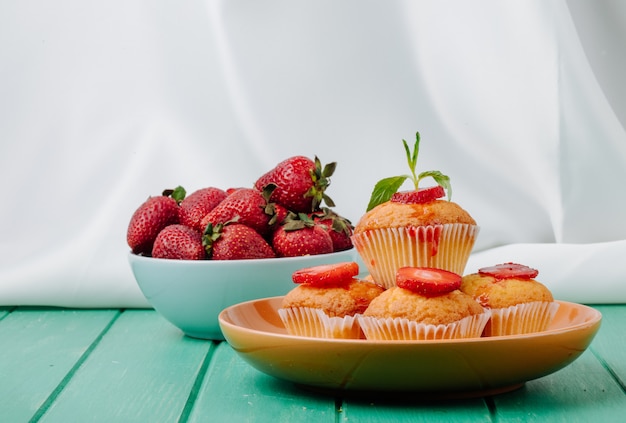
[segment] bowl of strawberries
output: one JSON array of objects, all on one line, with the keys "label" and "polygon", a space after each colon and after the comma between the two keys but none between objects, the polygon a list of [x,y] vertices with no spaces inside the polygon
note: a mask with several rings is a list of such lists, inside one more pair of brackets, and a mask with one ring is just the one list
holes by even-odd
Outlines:
[{"label": "bowl of strawberries", "polygon": [[259,178],[249,187],[223,189],[211,186],[195,190],[189,194],[181,187],[164,190],[161,195],[151,196],[135,210],[128,225],[127,242],[130,248],[129,263],[138,285],[148,302],[158,313],[188,336],[205,339],[224,339],[218,324],[219,311],[238,303],[255,299],[283,295],[293,288],[292,273],[302,268],[358,259],[351,241],[353,227],[350,221],[334,211],[335,203],[325,194],[336,163],[331,163],[323,167],[317,157],[313,160],[303,156],[294,156],[285,160]]}]

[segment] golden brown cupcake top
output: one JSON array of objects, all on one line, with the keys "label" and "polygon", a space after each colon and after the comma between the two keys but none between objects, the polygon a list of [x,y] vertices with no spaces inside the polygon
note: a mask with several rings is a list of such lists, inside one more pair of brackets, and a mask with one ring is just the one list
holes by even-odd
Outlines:
[{"label": "golden brown cupcake top", "polygon": [[489,308],[504,308],[522,303],[541,301],[554,301],[553,297],[548,288],[541,283],[533,279],[523,278],[515,278],[497,279],[492,276],[476,273],[467,275],[462,278],[461,290],[471,296],[483,306]]},{"label": "golden brown cupcake top", "polygon": [[350,316],[359,313],[363,313],[373,299],[382,293],[385,289],[374,283],[354,279],[353,281],[344,286],[322,287],[318,287],[307,284],[302,284],[291,290],[283,299],[281,308],[300,307],[306,307],[322,309],[329,317],[339,317]]},{"label": "golden brown cupcake top", "polygon": [[418,226],[458,223],[476,225],[475,220],[462,208],[456,203],[444,200],[436,200],[425,203],[407,204],[388,201],[377,206],[362,216],[355,228],[354,233],[358,233],[375,229],[395,227]]},{"label": "golden brown cupcake top", "polygon": [[456,290],[446,294],[437,296],[424,296],[399,287],[393,287],[388,289],[373,300],[363,315],[378,318],[403,318],[420,323],[437,325],[451,323],[472,315],[480,314],[484,312],[483,308],[473,299],[468,295]]}]

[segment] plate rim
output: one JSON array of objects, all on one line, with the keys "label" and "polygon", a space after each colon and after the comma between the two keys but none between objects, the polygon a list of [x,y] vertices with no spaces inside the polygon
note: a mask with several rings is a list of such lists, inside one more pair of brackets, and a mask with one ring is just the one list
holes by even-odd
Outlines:
[{"label": "plate rim", "polygon": [[352,344],[383,345],[387,346],[394,345],[429,345],[479,343],[505,342],[509,340],[514,340],[542,337],[561,334],[586,328],[601,323],[602,319],[602,315],[600,311],[587,305],[578,303],[560,300],[555,300],[557,303],[587,310],[592,310],[594,317],[587,320],[573,325],[531,333],[514,335],[505,335],[489,337],[480,337],[456,339],[426,340],[378,340],[356,339],[342,339],[307,337],[261,330],[242,326],[225,320],[225,316],[232,309],[254,303],[276,301],[281,299],[285,296],[275,296],[256,299],[247,301],[230,306],[221,311],[218,316],[219,325],[231,326],[247,332],[285,340],[294,340],[298,342],[308,341],[313,343],[336,344],[334,343],[350,345]]}]

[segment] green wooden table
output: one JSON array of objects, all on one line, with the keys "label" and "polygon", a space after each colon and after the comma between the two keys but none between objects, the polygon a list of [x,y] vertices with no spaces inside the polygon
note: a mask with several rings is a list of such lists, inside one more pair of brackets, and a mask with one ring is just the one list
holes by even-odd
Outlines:
[{"label": "green wooden table", "polygon": [[152,310],[88,310],[16,307],[0,307],[0,422],[252,422],[448,422],[452,421],[485,422],[626,422],[626,305],[595,305],[603,314],[602,327],[588,350],[569,366],[551,375],[527,383],[517,391],[485,398],[428,402],[411,399],[367,399],[332,397],[312,393],[259,372],[240,359],[226,342],[203,341],[186,337]]}]

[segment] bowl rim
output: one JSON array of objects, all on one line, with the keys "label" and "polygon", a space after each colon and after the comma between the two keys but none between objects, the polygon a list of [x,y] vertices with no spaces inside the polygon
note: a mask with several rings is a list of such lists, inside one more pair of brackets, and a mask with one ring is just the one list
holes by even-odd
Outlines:
[{"label": "bowl rim", "polygon": [[356,257],[357,253],[355,248],[352,247],[348,249],[324,254],[299,256],[291,257],[281,257],[258,259],[224,260],[213,260],[209,259],[197,260],[179,260],[159,258],[133,253],[132,251],[128,251],[127,253],[129,260],[144,261],[153,261],[159,263],[173,263],[195,265],[202,265],[208,263],[212,263],[212,265],[243,265],[253,263],[275,263],[278,261],[282,262],[303,261],[315,260],[322,257],[336,257],[340,255],[351,255],[355,258],[351,261],[356,261]]}]

